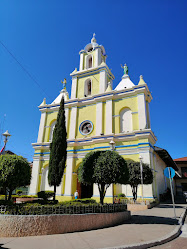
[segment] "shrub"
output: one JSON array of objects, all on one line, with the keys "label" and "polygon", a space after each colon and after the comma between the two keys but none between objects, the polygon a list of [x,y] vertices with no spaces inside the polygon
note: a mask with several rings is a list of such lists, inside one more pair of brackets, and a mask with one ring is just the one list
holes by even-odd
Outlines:
[{"label": "shrub", "polygon": [[22,195],[23,191],[22,193],[22,190],[16,190],[16,195],[20,195],[18,196]]},{"label": "shrub", "polygon": [[41,191],[37,193],[38,197],[39,198],[44,199],[42,200],[46,201],[50,198],[54,196],[54,192],[52,191]]},{"label": "shrub", "polygon": [[84,198],[86,199],[76,199],[68,201],[62,202],[59,203],[65,205],[69,205],[84,204],[97,204],[97,203],[94,199],[88,198]]},{"label": "shrub", "polygon": [[118,198],[125,197],[125,194],[124,193],[120,193],[119,195],[118,193]]}]

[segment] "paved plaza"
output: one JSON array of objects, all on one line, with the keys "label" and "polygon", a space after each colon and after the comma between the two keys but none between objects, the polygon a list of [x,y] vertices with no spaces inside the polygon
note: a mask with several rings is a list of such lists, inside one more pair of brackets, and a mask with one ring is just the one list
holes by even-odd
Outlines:
[{"label": "paved plaza", "polygon": [[[174,219],[174,212],[171,204],[163,204],[156,207],[144,211],[132,212],[132,216],[131,220],[121,225],[109,228],[101,229],[90,231],[53,235],[12,238],[0,238],[0,248],[13,249],[39,249],[43,248],[48,249],[81,249],[116,248],[134,248],[130,246],[137,244],[142,245],[148,243],[148,241],[158,241],[162,238],[166,238],[171,237],[173,233],[179,229],[179,219],[183,213],[184,214],[186,205],[177,205],[176,210],[177,220]],[[180,236],[179,238],[175,239],[173,243],[187,243],[187,239],[185,237],[187,230],[185,223],[182,228],[184,237]],[[155,247],[156,248],[175,248],[174,247],[165,247],[169,245],[168,243],[164,245]],[[178,246],[174,246],[177,248],[181,248]],[[181,247],[182,249],[187,247]]]}]

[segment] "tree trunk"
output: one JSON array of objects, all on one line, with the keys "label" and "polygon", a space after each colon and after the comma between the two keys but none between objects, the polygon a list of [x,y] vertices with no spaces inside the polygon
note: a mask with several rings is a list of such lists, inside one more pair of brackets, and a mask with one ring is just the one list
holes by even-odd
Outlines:
[{"label": "tree trunk", "polygon": [[4,187],[5,195],[5,201],[7,201],[7,189],[8,188]]},{"label": "tree trunk", "polygon": [[11,200],[12,190],[10,188],[9,193],[8,200],[10,201]]},{"label": "tree trunk", "polygon": [[106,191],[105,193],[105,184],[100,184],[100,185],[99,187],[99,183],[98,186],[100,194],[100,204],[103,205],[103,203]]},{"label": "tree trunk", "polygon": [[54,184],[54,193],[53,200],[55,204],[56,191],[56,184]]}]

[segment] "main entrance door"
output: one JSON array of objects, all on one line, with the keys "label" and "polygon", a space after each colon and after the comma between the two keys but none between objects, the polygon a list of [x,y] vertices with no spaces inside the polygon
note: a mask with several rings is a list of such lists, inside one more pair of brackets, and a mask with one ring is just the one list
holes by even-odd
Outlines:
[{"label": "main entrance door", "polygon": [[84,198],[91,198],[93,195],[93,184],[89,185],[86,185],[82,183],[78,182],[78,178],[77,180],[77,190],[79,194],[79,198],[83,199]]}]

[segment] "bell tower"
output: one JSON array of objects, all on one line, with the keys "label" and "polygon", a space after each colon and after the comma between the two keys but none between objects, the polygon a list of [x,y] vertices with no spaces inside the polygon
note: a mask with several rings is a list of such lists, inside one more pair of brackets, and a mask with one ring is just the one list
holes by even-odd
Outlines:
[{"label": "bell tower", "polygon": [[94,33],[93,36],[91,40],[91,43],[87,44],[84,49],[79,52],[80,56],[79,70],[78,72],[76,68],[70,75],[72,76],[72,82],[71,99],[78,98],[82,98],[89,97],[96,94],[103,93],[105,92],[109,83],[112,85],[112,84],[114,77],[110,70],[106,64],[106,54],[105,50],[103,46],[98,44],[95,37]]}]

